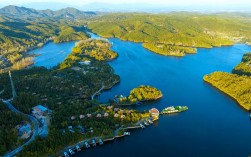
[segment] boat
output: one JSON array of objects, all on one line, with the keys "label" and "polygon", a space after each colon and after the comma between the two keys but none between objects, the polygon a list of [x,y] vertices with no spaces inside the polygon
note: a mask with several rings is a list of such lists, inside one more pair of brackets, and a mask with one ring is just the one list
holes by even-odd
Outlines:
[{"label": "boat", "polygon": [[75,153],[72,149],[69,149],[69,153],[72,155],[76,154]]},{"label": "boat", "polygon": [[81,149],[79,145],[76,145],[76,149],[78,152],[82,150]]},{"label": "boat", "polygon": [[69,156],[67,152],[64,152],[64,156],[66,157],[70,157]]},{"label": "boat", "polygon": [[99,142],[99,144],[102,145],[103,143],[103,141],[100,137]]},{"label": "boat", "polygon": [[86,149],[87,148],[91,147],[90,146],[88,142],[85,142]]},{"label": "boat", "polygon": [[153,121],[150,119],[148,119],[148,122],[151,124],[153,124]]},{"label": "boat", "polygon": [[172,106],[170,107],[168,107],[162,110],[161,113],[162,114],[169,114],[183,112],[189,109],[188,108],[187,106],[174,106],[176,107]]},{"label": "boat", "polygon": [[129,136],[130,134],[130,132],[124,132],[124,135]]},{"label": "boat", "polygon": [[142,128],[144,128],[146,127],[142,124],[140,124],[141,129]]},{"label": "boat", "polygon": [[144,122],[144,123],[147,127],[149,124],[149,123],[145,121]]},{"label": "boat", "polygon": [[94,139],[92,139],[92,145],[95,146],[96,146],[96,140]]}]

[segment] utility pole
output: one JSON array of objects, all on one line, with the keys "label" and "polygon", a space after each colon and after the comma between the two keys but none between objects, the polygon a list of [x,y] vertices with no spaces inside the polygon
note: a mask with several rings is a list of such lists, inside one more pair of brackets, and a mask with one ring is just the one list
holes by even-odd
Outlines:
[{"label": "utility pole", "polygon": [[14,85],[12,78],[11,72],[9,70],[9,74],[11,85],[13,98],[16,98],[17,96]]}]

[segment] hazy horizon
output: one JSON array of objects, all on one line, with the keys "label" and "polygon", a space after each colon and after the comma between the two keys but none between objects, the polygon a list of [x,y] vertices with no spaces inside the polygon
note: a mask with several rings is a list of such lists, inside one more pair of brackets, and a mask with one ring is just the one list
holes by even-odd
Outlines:
[{"label": "hazy horizon", "polygon": [[[84,1],[74,0],[54,0],[50,1],[34,0],[23,0],[17,2],[13,0],[0,0],[0,7],[4,7],[10,5],[22,6],[35,9],[42,10],[47,9],[56,10],[68,7],[74,7],[78,9],[84,10],[101,11],[154,11],[158,12],[165,11],[212,11],[249,11],[251,8],[251,1],[245,0],[220,0],[222,1],[216,0],[200,0],[202,1],[194,0],[153,0],[123,0],[119,1],[113,0],[88,0]],[[105,3],[106,5],[101,5]]]}]

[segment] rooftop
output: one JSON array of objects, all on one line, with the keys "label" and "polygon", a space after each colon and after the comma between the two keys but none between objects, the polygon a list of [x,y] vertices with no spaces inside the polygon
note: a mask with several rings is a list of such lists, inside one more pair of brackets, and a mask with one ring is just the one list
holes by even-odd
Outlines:
[{"label": "rooftop", "polygon": [[43,112],[48,111],[48,108],[45,107],[41,105],[38,105],[32,108],[35,110],[37,110],[38,109]]},{"label": "rooftop", "polygon": [[159,113],[158,109],[154,108],[153,108],[148,111],[152,114],[159,114]]}]

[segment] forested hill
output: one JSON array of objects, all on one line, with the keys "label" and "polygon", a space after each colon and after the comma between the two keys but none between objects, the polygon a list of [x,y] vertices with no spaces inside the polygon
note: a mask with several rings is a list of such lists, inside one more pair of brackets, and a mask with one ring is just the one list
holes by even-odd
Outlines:
[{"label": "forested hill", "polygon": [[33,18],[37,17],[48,18],[60,18],[73,19],[88,18],[92,17],[96,15],[96,12],[86,12],[78,10],[74,8],[67,8],[56,11],[48,10],[37,10],[29,8],[21,7],[11,5],[0,9],[0,13],[1,15],[12,16],[27,18]]},{"label": "forested hill", "polygon": [[80,40],[85,39],[89,36],[85,32],[85,26],[88,19],[97,15],[93,12],[85,12],[72,8],[68,8],[56,11],[47,10],[41,11],[36,10],[22,7],[12,6],[8,6],[0,9],[0,71],[6,71],[10,68],[16,70],[24,68],[32,64],[33,62],[31,57],[27,56],[26,52],[31,49],[38,47],[42,47],[46,42],[54,40],[55,43],[66,42],[76,40]]},{"label": "forested hill", "polygon": [[[251,16],[247,16],[239,13],[231,14],[226,13],[216,14],[204,14],[196,13],[178,12],[180,13],[156,14],[134,14],[130,13],[126,14],[111,14],[95,18],[90,22],[89,27],[92,31],[104,37],[116,37],[125,40],[147,43],[143,45],[143,46],[157,53],[165,55],[172,55],[172,53],[177,51],[178,56],[181,56],[192,51],[191,49],[187,50],[183,50],[185,46],[190,48],[197,47],[211,48],[213,46],[231,45],[236,42],[251,43]],[[177,46],[175,47],[169,47],[171,46]]]}]

